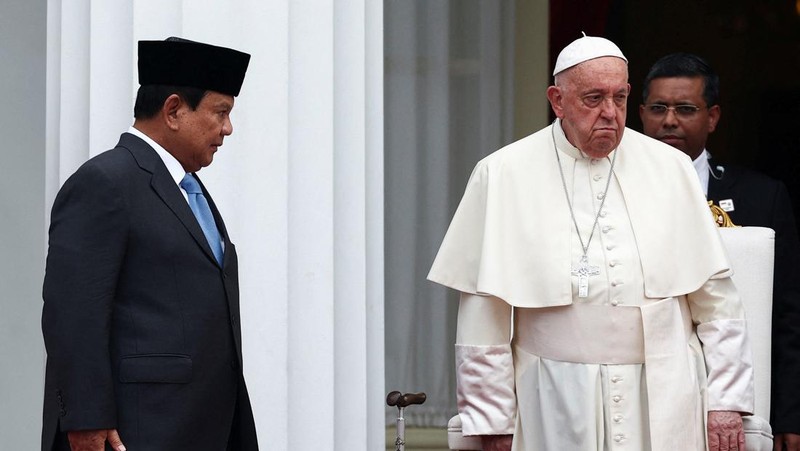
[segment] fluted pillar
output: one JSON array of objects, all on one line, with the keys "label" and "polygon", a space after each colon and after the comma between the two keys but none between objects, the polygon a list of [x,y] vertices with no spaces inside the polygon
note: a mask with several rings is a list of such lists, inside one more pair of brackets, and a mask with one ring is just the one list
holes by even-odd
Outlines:
[{"label": "fluted pillar", "polygon": [[[250,67],[232,114],[234,132],[201,175],[220,209],[239,254],[245,370],[263,449],[331,449],[344,451],[382,449],[384,440],[383,282],[383,2],[366,0],[229,0],[138,0],[131,2],[78,0],[48,3],[48,60],[46,202],[50,206],[59,186],[84,160],[113,146],[132,121],[132,108],[136,86],[136,40],[161,39],[174,35],[238,49],[252,54]],[[47,224],[41,223],[42,243]]]}]

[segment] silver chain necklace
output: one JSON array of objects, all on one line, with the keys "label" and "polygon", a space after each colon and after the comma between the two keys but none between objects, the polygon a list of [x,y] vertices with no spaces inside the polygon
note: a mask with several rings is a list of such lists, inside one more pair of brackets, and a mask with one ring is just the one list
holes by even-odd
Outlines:
[{"label": "silver chain necklace", "polygon": [[585,245],[575,217],[572,203],[569,197],[567,186],[556,143],[554,130],[555,120],[551,126],[551,135],[564,191],[567,202],[573,223],[581,245],[583,253],[578,264],[572,268],[571,274],[578,276],[578,298],[588,298],[589,276],[600,275],[599,266],[590,266],[588,263],[588,249],[598,224],[599,218],[607,196],[611,178],[613,174],[614,163],[618,152],[615,150],[611,162],[607,181],[600,205],[594,219],[590,234]]}]

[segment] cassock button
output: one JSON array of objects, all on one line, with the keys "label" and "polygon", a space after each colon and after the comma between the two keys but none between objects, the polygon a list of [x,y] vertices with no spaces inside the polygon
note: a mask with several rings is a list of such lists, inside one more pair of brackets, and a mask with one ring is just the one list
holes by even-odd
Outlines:
[{"label": "cassock button", "polygon": [[602,233],[608,233],[611,229],[611,227],[609,226],[604,226],[602,229]]},{"label": "cassock button", "polygon": [[623,441],[625,438],[626,437],[622,434],[619,434],[615,436],[614,440],[619,443]]},{"label": "cassock button", "polygon": [[611,379],[611,380],[613,383],[617,383],[621,381],[622,379],[622,377],[618,376],[613,376]]},{"label": "cassock button", "polygon": [[623,416],[619,414],[618,414],[613,417],[613,421],[616,423],[621,423],[623,419]]},{"label": "cassock button", "polygon": [[602,200],[604,198],[605,194],[606,193],[601,192],[599,193],[598,193],[596,197],[598,200]]},{"label": "cassock button", "polygon": [[[619,301],[615,299],[610,302],[612,306],[617,306],[619,305]],[[613,378],[612,381],[612,382],[616,382]]]},{"label": "cassock button", "polygon": [[598,174],[599,175],[594,175],[593,178],[594,181],[600,181],[602,178],[602,176]]},{"label": "cassock button", "polygon": [[604,210],[603,209],[600,213],[600,217],[603,218],[605,218],[607,216],[607,212]]},{"label": "cassock button", "polygon": [[622,399],[621,396],[617,395],[616,395],[612,397],[612,401],[616,403],[619,403],[621,400]]}]

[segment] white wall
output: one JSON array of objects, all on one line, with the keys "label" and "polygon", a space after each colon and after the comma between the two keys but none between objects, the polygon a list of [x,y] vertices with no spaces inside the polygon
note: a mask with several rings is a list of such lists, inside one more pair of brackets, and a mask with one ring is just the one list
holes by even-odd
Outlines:
[{"label": "white wall", "polygon": [[[96,0],[57,1],[39,2],[16,0],[4,2],[0,30],[3,61],[0,76],[6,106],[0,114],[6,145],[3,154],[0,290],[3,294],[0,335],[3,369],[0,373],[0,437],[19,437],[19,445],[9,449],[36,449],[39,437],[43,357],[39,321],[48,210],[60,185],[84,160],[113,146],[131,123],[136,80],[136,40],[179,36],[251,52],[251,64],[233,113],[234,132],[202,176],[221,211],[239,252],[245,369],[263,448],[281,450],[332,449],[344,451],[381,449],[384,445],[383,284],[383,20],[382,3],[374,0],[136,0],[127,3]],[[21,254],[21,263],[8,257]]]},{"label": "white wall", "polygon": [[0,449],[36,450],[40,436],[44,353],[40,330],[41,292],[45,249],[44,238],[45,196],[45,89],[46,5],[43,0],[4,0],[0,12],[0,97],[0,134],[2,141],[0,152],[0,439]]}]

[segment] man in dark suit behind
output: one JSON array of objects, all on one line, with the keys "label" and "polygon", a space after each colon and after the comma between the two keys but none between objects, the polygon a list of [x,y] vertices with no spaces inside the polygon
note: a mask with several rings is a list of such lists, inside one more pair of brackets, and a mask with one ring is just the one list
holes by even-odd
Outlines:
[{"label": "man in dark suit behind", "polygon": [[790,198],[784,183],[760,173],[745,168],[729,165],[717,165],[705,148],[708,135],[716,129],[721,113],[719,98],[719,79],[707,62],[695,55],[683,53],[677,53],[663,57],[653,65],[645,79],[640,114],[645,134],[676,147],[691,157],[709,201],[726,211],[735,225],[769,227],[775,231],[775,263],[773,305],[771,416],[770,421],[775,437],[775,450],[800,451],[800,345],[800,246]]},{"label": "man in dark suit behind", "polygon": [[[139,41],[139,88],[134,110],[135,122],[115,147],[87,161],[64,183],[53,205],[43,295],[42,329],[47,352],[42,441],[42,450],[207,450],[257,450],[256,430],[242,370],[237,254],[214,202],[194,174],[211,163],[225,136],[232,134],[230,115],[251,57],[243,52],[177,38],[163,41]],[[190,201],[199,203],[208,220],[198,220]]]}]

